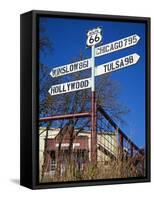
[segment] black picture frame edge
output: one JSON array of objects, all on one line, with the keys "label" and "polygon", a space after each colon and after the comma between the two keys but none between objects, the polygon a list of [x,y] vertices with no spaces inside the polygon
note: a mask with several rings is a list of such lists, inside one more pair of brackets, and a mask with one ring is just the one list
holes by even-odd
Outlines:
[{"label": "black picture frame edge", "polygon": [[[32,115],[31,117],[32,104],[31,100],[32,94],[32,77],[31,79],[32,74],[31,70],[32,62],[31,64],[32,58],[32,50],[31,46],[32,40],[32,22],[31,18],[32,16],[32,12],[30,12],[20,16],[20,185],[27,186],[25,187],[31,188],[32,186],[32,129],[31,131],[32,123]],[[28,109],[24,108],[28,107]]]},{"label": "black picture frame edge", "polygon": [[[151,37],[150,32],[151,22],[151,18],[147,17],[141,17],[109,15],[98,14],[80,13],[49,11],[32,10],[26,13],[20,15],[20,21],[20,53],[21,51],[20,62],[20,103],[20,134],[21,132],[20,141],[20,184],[27,187],[31,189],[41,189],[65,187],[88,186],[115,184],[124,184],[131,183],[150,182],[151,180],[151,165],[150,161],[151,156],[151,152],[150,124],[150,110],[151,106],[150,97],[150,56],[150,45]],[[37,68],[38,66],[38,24],[38,16],[43,16],[64,17],[69,18],[76,17],[74,18],[96,19],[107,20],[126,21],[146,23],[147,29],[147,41],[146,46],[147,50],[146,61],[147,65],[146,74],[146,96],[147,94],[146,103],[146,128],[148,133],[146,143],[146,154],[147,158],[146,167],[146,177],[142,178],[117,179],[84,181],[74,182],[67,182],[45,183],[41,184],[38,180],[38,136],[37,138],[38,114],[38,72]]]},{"label": "black picture frame edge", "polygon": [[147,28],[146,26],[147,31],[146,34],[147,39],[146,46],[146,62],[147,66],[146,71],[146,104],[145,106],[147,111],[146,114],[146,129],[148,133],[146,139],[146,158],[147,156],[146,163],[146,169],[147,167],[146,174],[147,178],[149,181],[150,183],[151,179],[151,18],[148,18],[146,24]]},{"label": "black picture frame edge", "polygon": [[68,18],[86,18],[86,19],[89,18],[99,20],[97,19],[110,20],[115,21],[113,20],[127,21],[127,19],[130,23],[131,19],[133,21],[144,22],[151,21],[151,18],[149,17],[135,16],[119,15],[96,14],[90,13],[71,12],[59,11],[55,11],[39,10],[32,10],[22,14],[20,15],[24,15],[28,13],[33,13],[31,14],[35,15],[52,16]]}]

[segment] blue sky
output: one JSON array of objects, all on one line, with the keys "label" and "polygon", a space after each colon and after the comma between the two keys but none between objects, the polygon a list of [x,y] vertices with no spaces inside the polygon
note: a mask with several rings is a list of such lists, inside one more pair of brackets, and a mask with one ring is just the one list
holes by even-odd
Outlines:
[{"label": "blue sky", "polygon": [[[45,55],[42,52],[40,55],[40,62],[49,66],[54,67],[59,66],[70,63],[71,60],[78,56],[81,50],[86,56],[90,58],[91,54],[91,50],[86,48],[86,31],[92,29],[96,27],[101,26],[103,30],[103,45],[108,43],[134,34],[139,34],[140,38],[139,42],[135,46],[109,54],[102,56],[96,58],[96,66],[134,53],[138,53],[140,56],[138,63],[130,67],[112,73],[111,78],[119,82],[121,89],[119,96],[119,102],[120,102],[130,108],[131,112],[123,117],[127,121],[127,125],[119,124],[120,127],[125,131],[127,135],[131,137],[138,146],[144,146],[145,138],[145,66],[145,25],[142,23],[134,23],[118,22],[89,20],[54,18],[49,18],[43,22],[43,26],[44,26],[46,30],[46,34],[52,42],[53,49],[51,54]],[[40,18],[41,21],[44,18]]]}]

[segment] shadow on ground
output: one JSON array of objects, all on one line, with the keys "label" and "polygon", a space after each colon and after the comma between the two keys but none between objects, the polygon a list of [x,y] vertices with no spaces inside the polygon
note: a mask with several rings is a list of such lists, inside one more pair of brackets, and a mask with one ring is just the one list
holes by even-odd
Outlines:
[{"label": "shadow on ground", "polygon": [[15,184],[20,185],[20,180],[18,179],[10,179],[11,182]]}]

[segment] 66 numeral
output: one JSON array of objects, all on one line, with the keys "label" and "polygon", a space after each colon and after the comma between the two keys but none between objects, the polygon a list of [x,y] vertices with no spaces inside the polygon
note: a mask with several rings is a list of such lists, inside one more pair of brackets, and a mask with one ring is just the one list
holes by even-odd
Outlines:
[{"label": "66 numeral", "polygon": [[94,38],[94,36],[91,36],[89,39],[89,44],[92,44],[96,42],[99,42],[101,38],[96,34]]}]

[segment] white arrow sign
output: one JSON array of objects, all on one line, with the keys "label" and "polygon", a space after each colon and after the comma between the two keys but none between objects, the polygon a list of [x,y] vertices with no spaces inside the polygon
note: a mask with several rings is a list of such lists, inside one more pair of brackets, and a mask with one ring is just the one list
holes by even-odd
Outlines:
[{"label": "white arrow sign", "polygon": [[111,43],[109,43],[105,45],[100,46],[96,48],[95,49],[95,57],[101,56],[107,54],[120,50],[133,46],[137,44],[140,38],[137,34],[135,34],[128,37],[124,38],[123,38],[119,40],[115,41]]},{"label": "white arrow sign", "polygon": [[85,78],[87,79],[83,79],[75,81],[64,83],[62,84],[54,85],[50,88],[48,92],[49,92],[51,96],[65,93],[76,91],[86,89],[91,87],[91,78]]},{"label": "white arrow sign", "polygon": [[87,69],[91,67],[90,64],[90,60],[92,59],[86,59],[84,60],[72,63],[62,66],[57,67],[52,69],[51,73],[50,74],[53,78],[56,77],[57,77],[68,74],[80,71]]},{"label": "white arrow sign", "polygon": [[138,54],[134,53],[134,54],[129,55],[113,61],[100,65],[95,68],[95,76],[97,76],[111,72],[122,69],[135,64],[137,63],[140,57]]}]

